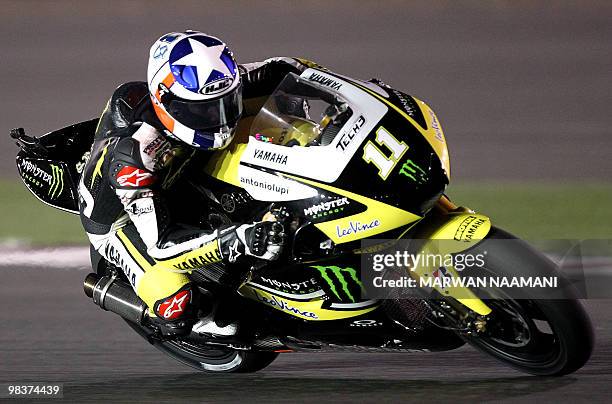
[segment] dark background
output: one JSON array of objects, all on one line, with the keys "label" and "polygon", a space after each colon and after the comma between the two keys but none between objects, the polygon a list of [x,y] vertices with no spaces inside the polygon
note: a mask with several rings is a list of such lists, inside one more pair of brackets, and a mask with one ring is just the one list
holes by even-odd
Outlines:
[{"label": "dark background", "polygon": [[[338,72],[359,78],[377,77],[429,103],[437,111],[449,142],[454,180],[497,179],[568,181],[590,179],[607,179],[612,167],[611,115],[612,43],[612,2],[483,1],[171,1],[20,1],[0,1],[1,59],[0,131],[7,133],[11,127],[22,126],[35,135],[98,115],[114,88],[124,81],[145,80],[149,46],[165,32],[192,28],[224,38],[242,63],[279,55],[306,57]],[[0,139],[0,175],[14,177],[13,148],[7,136]]]}]

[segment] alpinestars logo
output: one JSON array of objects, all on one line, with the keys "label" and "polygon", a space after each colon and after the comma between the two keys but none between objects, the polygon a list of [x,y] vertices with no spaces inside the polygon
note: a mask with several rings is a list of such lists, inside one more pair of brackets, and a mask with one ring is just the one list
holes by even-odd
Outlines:
[{"label": "alpinestars logo", "polygon": [[118,173],[116,178],[118,183],[121,186],[142,187],[151,186],[154,182],[154,178],[152,174],[138,168],[129,166],[124,166]]},{"label": "alpinestars logo", "polygon": [[349,267],[343,268],[336,266],[311,266],[311,268],[317,269],[320,273],[322,278],[326,282],[334,296],[340,301],[344,301],[349,300],[354,303],[356,302],[355,295],[366,292],[363,283],[358,279],[357,272],[354,268]]},{"label": "alpinestars logo", "polygon": [[238,239],[237,238],[231,246],[230,244],[229,253],[229,259],[228,257],[229,262],[234,263],[235,263],[238,258],[238,257],[243,254],[238,250],[240,243]]},{"label": "alpinestars logo", "polygon": [[191,290],[183,290],[159,304],[157,311],[158,314],[162,316],[166,320],[174,320],[180,317],[184,313],[185,309],[191,298]]}]

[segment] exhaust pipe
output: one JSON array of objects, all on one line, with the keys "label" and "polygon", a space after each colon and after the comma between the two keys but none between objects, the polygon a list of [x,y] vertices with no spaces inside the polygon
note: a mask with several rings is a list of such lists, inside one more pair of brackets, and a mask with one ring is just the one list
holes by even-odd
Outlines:
[{"label": "exhaust pipe", "polygon": [[106,276],[102,277],[94,273],[90,273],[84,280],[84,288],[85,294],[104,310],[110,311],[115,313],[127,320],[138,324],[142,324],[146,316],[147,308],[146,304],[136,295],[131,286],[120,280]]}]

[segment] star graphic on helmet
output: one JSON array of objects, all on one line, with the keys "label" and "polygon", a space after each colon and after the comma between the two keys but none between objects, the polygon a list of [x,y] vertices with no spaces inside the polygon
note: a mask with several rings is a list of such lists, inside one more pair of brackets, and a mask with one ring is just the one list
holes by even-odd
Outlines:
[{"label": "star graphic on helmet", "polygon": [[233,77],[232,73],[228,67],[220,57],[225,49],[225,45],[222,44],[209,47],[198,41],[188,38],[189,43],[193,52],[174,62],[173,65],[190,66],[195,68],[197,72],[199,87],[208,82],[210,77],[215,71],[229,77]]}]

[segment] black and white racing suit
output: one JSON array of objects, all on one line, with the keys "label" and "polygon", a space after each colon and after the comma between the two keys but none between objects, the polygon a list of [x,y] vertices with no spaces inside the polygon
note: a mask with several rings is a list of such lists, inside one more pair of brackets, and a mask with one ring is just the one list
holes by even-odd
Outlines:
[{"label": "black and white racing suit", "polygon": [[[79,185],[80,215],[82,224],[94,248],[107,260],[124,271],[136,293],[148,305],[150,315],[167,322],[178,322],[188,316],[193,292],[187,275],[175,268],[201,266],[221,261],[232,262],[252,256],[264,259],[276,259],[281,246],[271,246],[265,235],[270,232],[271,222],[255,224],[235,224],[211,231],[178,231],[172,222],[160,187],[176,148],[165,136],[163,127],[154,112],[146,84],[142,82],[130,82],[118,87],[103,112],[96,132],[89,159],[82,174]],[[243,118],[257,113],[268,96],[289,72],[299,73],[314,64],[304,60],[289,58],[273,58],[263,62],[240,65],[243,84]]]}]

